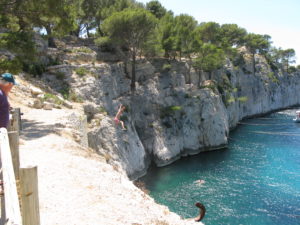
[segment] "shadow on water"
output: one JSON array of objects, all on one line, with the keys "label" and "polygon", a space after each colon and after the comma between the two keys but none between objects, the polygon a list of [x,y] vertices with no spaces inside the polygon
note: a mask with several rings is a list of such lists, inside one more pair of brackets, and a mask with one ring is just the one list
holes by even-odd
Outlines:
[{"label": "shadow on water", "polygon": [[166,180],[171,177],[176,176],[176,174],[180,175],[185,174],[191,174],[195,172],[195,169],[203,172],[210,171],[213,167],[217,168],[221,164],[225,163],[230,156],[230,150],[225,148],[223,149],[205,152],[202,152],[196,155],[184,157],[168,166],[162,167],[158,167],[152,164],[149,169],[147,175],[141,178],[140,180],[145,183],[145,187],[151,189],[156,186],[157,181],[162,181],[167,182]]}]

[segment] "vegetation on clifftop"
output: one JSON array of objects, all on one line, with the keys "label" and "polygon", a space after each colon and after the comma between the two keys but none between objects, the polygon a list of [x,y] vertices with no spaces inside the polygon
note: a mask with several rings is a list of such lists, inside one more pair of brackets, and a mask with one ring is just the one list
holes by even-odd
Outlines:
[{"label": "vegetation on clifftop", "polygon": [[150,1],[145,5],[134,0],[26,0],[22,1],[2,0],[0,4],[0,49],[1,53],[0,62],[0,72],[8,71],[17,72],[30,69],[35,71],[38,59],[33,40],[36,32],[42,34],[48,41],[49,47],[57,47],[55,39],[70,35],[91,38],[103,49],[119,53],[123,56],[124,62],[131,64],[132,81],[131,86],[134,91],[135,71],[135,61],[137,56],[156,57],[162,57],[181,60],[183,58],[200,74],[204,72],[211,72],[222,67],[227,57],[234,62],[240,62],[241,54],[238,49],[244,45],[251,54],[252,63],[253,67],[251,73],[255,73],[255,54],[261,54],[265,56],[273,71],[280,70],[287,72],[294,72],[300,68],[291,66],[295,58],[295,51],[291,49],[284,49],[273,47],[270,35],[265,35],[250,33],[236,24],[219,24],[215,22],[206,22],[198,23],[192,16],[185,14],[175,16],[173,12],[163,7],[159,1]]}]

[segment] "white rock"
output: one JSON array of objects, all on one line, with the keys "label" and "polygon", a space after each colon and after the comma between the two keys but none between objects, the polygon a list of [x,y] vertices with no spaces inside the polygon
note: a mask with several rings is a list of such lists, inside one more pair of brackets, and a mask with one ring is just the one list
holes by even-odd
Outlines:
[{"label": "white rock", "polygon": [[74,108],[73,107],[71,102],[67,100],[64,100],[63,103],[64,106],[70,109]]},{"label": "white rock", "polygon": [[30,89],[31,94],[34,96],[39,96],[37,95],[43,94],[43,91],[40,89],[36,87],[31,86]]},{"label": "white rock", "polygon": [[48,110],[52,110],[54,106],[53,103],[48,102],[44,102],[43,109]]},{"label": "white rock", "polygon": [[43,104],[40,99],[34,99],[31,105],[33,108],[40,109],[43,107]]},{"label": "white rock", "polygon": [[42,99],[46,96],[45,95],[43,92],[42,94],[38,94],[36,97],[40,99]]}]

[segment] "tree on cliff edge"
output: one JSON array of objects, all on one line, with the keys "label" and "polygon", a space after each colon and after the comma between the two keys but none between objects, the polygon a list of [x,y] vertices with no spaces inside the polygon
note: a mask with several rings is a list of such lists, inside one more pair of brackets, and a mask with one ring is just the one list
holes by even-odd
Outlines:
[{"label": "tree on cliff edge", "polygon": [[255,58],[255,54],[259,53],[261,54],[265,54],[269,49],[271,44],[270,39],[271,37],[268,35],[263,35],[251,33],[250,33],[245,36],[245,45],[250,52],[251,53],[253,69],[253,74],[255,74],[255,63],[256,65]]},{"label": "tree on cliff edge", "polygon": [[144,9],[127,9],[120,12],[115,13],[105,20],[102,27],[104,32],[106,33],[113,43],[121,47],[124,47],[128,49],[131,56],[132,65],[131,84],[131,89],[133,93],[135,90],[135,83],[136,79],[135,72],[136,57],[144,42],[149,38],[157,23],[157,19],[151,13]]}]

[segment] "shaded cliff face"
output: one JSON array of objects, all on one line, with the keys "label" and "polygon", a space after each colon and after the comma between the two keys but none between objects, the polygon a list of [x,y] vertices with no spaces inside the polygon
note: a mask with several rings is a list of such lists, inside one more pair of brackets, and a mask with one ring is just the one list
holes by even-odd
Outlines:
[{"label": "shaded cliff face", "polygon": [[[89,145],[100,153],[106,156],[108,162],[116,166],[124,169],[128,176],[134,179],[144,174],[152,161],[159,166],[163,166],[173,162],[183,156],[196,154],[202,151],[214,150],[226,146],[229,130],[237,125],[238,121],[246,117],[297,104],[300,102],[300,96],[297,92],[300,86],[300,74],[286,75],[272,72],[263,58],[257,57],[256,74],[249,73],[252,64],[247,64],[242,67],[234,67],[229,60],[222,70],[217,71],[212,74],[212,79],[216,81],[206,85],[204,81],[208,79],[205,73],[200,77],[183,62],[170,62],[162,59],[158,59],[150,62],[143,60],[139,61],[137,67],[137,87],[134,96],[130,92],[130,78],[125,76],[123,63],[94,63],[82,62],[78,64],[70,62],[66,65],[50,68],[52,73],[64,71],[65,81],[73,91],[92,106],[84,108],[91,125],[88,134]],[[121,102],[127,109],[122,118],[128,130],[123,132],[120,126],[114,125],[113,118]],[[85,75],[77,75],[78,68],[84,68]],[[191,77],[192,84],[186,84],[186,80]],[[201,89],[197,86],[201,83]],[[104,115],[98,116],[105,111]],[[71,56],[66,59],[70,60]]]},{"label": "shaded cliff face", "polygon": [[[232,96],[236,100],[227,104],[227,111],[229,119],[229,126],[232,128],[236,126],[238,121],[244,118],[267,113],[276,110],[300,104],[300,96],[299,92],[300,84],[300,73],[287,74],[280,71],[272,71],[264,58],[256,55],[256,61],[257,61],[255,74],[248,72],[253,65],[249,64],[245,65],[244,69],[240,68],[235,69],[231,64],[226,68],[227,74],[230,74],[231,80],[231,84],[236,88],[236,92],[232,92]],[[239,98],[247,99],[244,101],[239,101]]]}]

